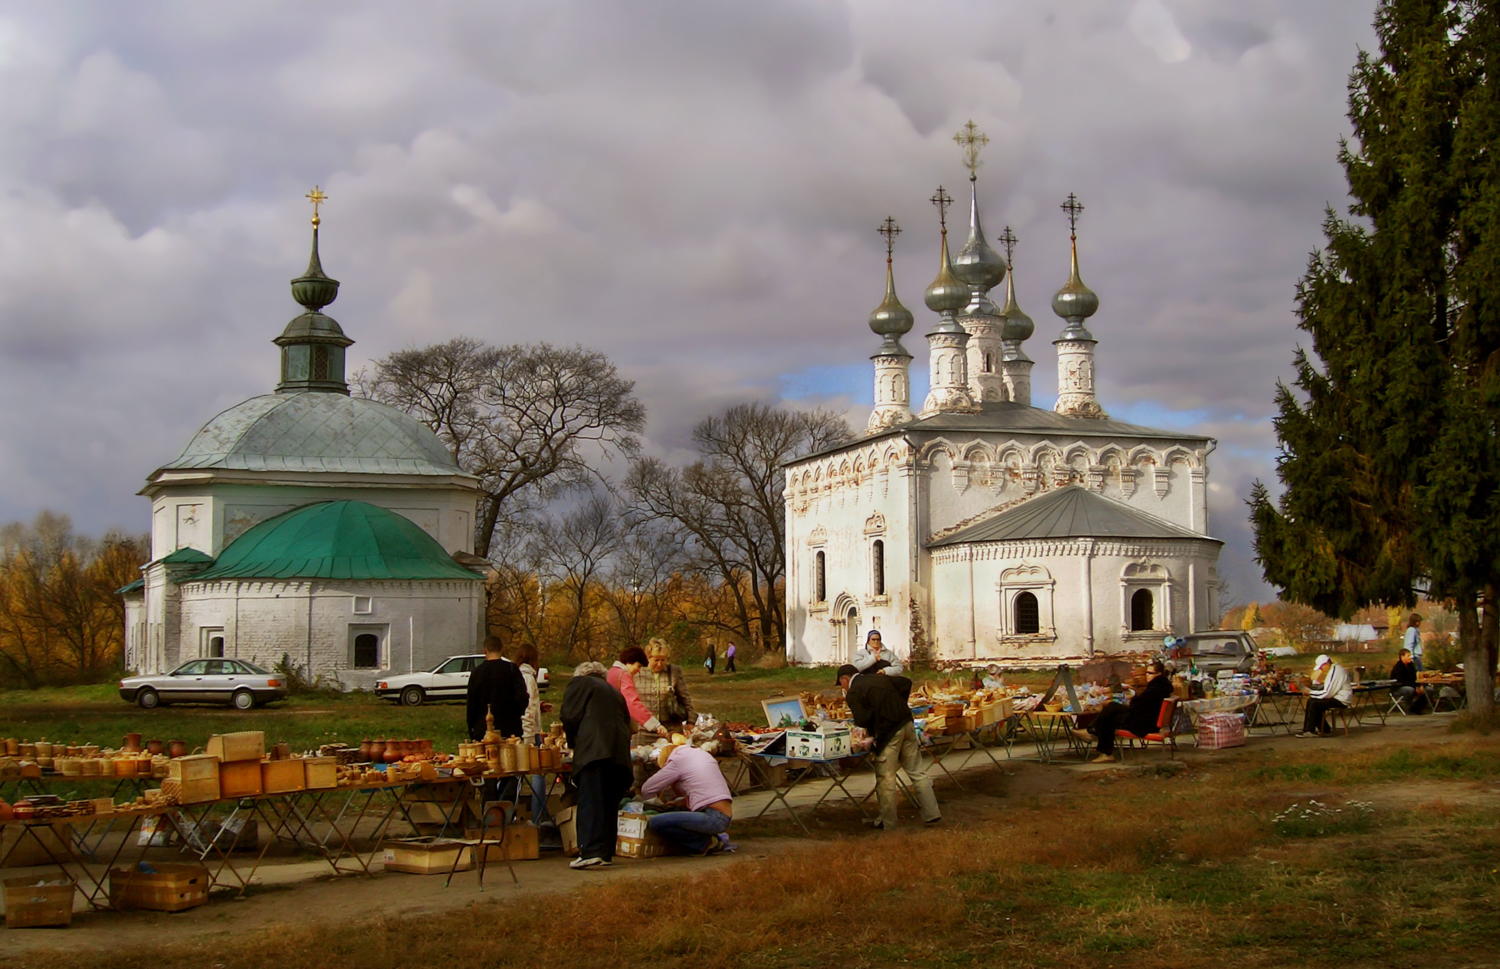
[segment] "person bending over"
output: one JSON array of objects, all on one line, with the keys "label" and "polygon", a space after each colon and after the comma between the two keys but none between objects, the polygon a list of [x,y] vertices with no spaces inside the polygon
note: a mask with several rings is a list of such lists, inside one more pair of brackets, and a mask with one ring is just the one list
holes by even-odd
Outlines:
[{"label": "person bending over", "polygon": [[732,819],[732,795],[715,758],[701,749],[685,745],[674,745],[663,748],[657,755],[660,770],[642,785],[641,796],[651,797],[670,790],[674,790],[686,809],[658,814],[649,819],[647,827],[671,844],[692,854],[705,854],[734,849],[727,833]]},{"label": "person bending over", "polygon": [[609,670],[607,676],[608,683],[621,693],[624,698],[632,720],[641,730],[667,738],[670,734],[639,696],[634,675],[649,663],[645,651],[638,646],[629,646],[620,652],[617,660]]},{"label": "person bending over", "polygon": [[1403,648],[1400,652],[1389,677],[1397,682],[1391,689],[1392,696],[1404,702],[1411,714],[1415,715],[1423,713],[1428,708],[1428,698],[1424,687],[1418,683],[1417,676],[1419,669],[1410,650]]},{"label": "person bending over", "polygon": [[1139,737],[1157,730],[1162,703],[1172,695],[1172,683],[1161,660],[1153,660],[1149,667],[1151,677],[1146,686],[1126,704],[1114,702],[1105,705],[1087,730],[1074,728],[1071,733],[1083,740],[1097,743],[1096,752],[1091,763],[1112,763],[1115,759],[1115,735],[1121,729]]},{"label": "person bending over", "polygon": [[571,778],[578,792],[577,811],[577,832],[580,854],[569,866],[581,870],[610,866],[616,847],[618,805],[632,783],[629,743],[631,718],[621,693],[608,684],[603,664],[586,662],[576,667],[564,693],[560,715],[573,756]]},{"label": "person bending over", "polygon": [[1332,709],[1347,708],[1352,698],[1353,686],[1347,671],[1327,654],[1320,654],[1315,660],[1313,680],[1321,685],[1310,693],[1307,701],[1303,729],[1295,736],[1302,738],[1325,736],[1331,733],[1331,729],[1325,722],[1327,712]]},{"label": "person bending over", "polygon": [[925,824],[935,824],[942,818],[920,750],[908,702],[913,683],[907,678],[887,672],[883,675],[862,673],[851,663],[838,668],[836,681],[844,690],[855,724],[867,730],[874,740],[873,752],[880,815],[866,823],[883,830],[895,829],[897,822],[897,772],[905,768]]}]

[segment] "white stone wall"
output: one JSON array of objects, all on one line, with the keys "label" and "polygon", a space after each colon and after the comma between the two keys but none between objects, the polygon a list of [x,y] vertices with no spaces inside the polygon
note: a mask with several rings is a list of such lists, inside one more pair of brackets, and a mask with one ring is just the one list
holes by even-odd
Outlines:
[{"label": "white stone wall", "polygon": [[181,660],[204,654],[202,629],[223,629],[226,656],[245,658],[269,668],[286,656],[313,676],[331,680],[346,688],[371,688],[376,670],[351,670],[354,634],[370,631],[380,637],[380,667],[401,671],[430,668],[446,656],[477,651],[484,604],[483,582],[474,580],[407,581],[273,580],[185,582],[181,584]]}]

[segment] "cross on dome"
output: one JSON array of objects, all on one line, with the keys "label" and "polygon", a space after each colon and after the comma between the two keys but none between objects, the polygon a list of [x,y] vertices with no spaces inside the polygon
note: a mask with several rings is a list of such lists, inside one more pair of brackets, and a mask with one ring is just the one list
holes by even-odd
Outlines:
[{"label": "cross on dome", "polygon": [[311,223],[314,227],[319,226],[321,221],[319,212],[319,208],[322,203],[328,200],[328,196],[322,192],[319,186],[315,185],[314,189],[304,196],[312,202],[314,208],[314,212]]},{"label": "cross on dome", "polygon": [[940,225],[944,235],[946,232],[946,211],[948,206],[952,204],[953,198],[945,191],[944,187],[940,185],[934,195],[928,200],[933,204],[938,207],[940,214]]},{"label": "cross on dome", "polygon": [[1013,232],[1010,226],[1007,225],[998,238],[1006,252],[1006,260],[1007,266],[1011,266],[1014,247],[1018,243],[1018,238]]},{"label": "cross on dome", "polygon": [[991,140],[979,129],[971,118],[952,138],[962,148],[965,166],[969,171],[969,177],[972,182],[977,179],[977,170],[981,167],[980,152]]},{"label": "cross on dome", "polygon": [[1065,202],[1060,207],[1066,212],[1070,227],[1070,237],[1076,238],[1076,224],[1078,216],[1084,209],[1083,205],[1079,203],[1075,194],[1070,192]]},{"label": "cross on dome", "polygon": [[891,216],[887,216],[876,231],[885,237],[887,253],[887,263],[891,264],[895,237],[903,231]]}]

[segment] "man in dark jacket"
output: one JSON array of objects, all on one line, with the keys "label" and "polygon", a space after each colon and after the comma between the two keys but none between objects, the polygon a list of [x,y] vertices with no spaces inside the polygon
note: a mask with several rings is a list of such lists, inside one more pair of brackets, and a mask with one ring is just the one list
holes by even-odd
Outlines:
[{"label": "man in dark jacket", "polygon": [[1162,703],[1174,693],[1171,681],[1161,660],[1153,660],[1150,667],[1152,677],[1144,689],[1131,698],[1128,705],[1113,702],[1105,705],[1087,730],[1073,729],[1072,734],[1088,742],[1097,739],[1097,752],[1092,763],[1109,763],[1114,761],[1115,735],[1119,729],[1138,737],[1157,731]]},{"label": "man in dark jacket", "polygon": [[578,792],[577,833],[580,852],[570,867],[581,870],[610,866],[616,848],[618,804],[630,788],[633,779],[630,758],[631,719],[624,696],[607,682],[605,668],[599,663],[588,662],[578,665],[564,692],[560,715],[572,753],[572,780]]},{"label": "man in dark jacket", "polygon": [[861,673],[854,665],[844,665],[838,669],[837,682],[844,690],[855,723],[869,732],[874,739],[873,753],[880,813],[878,818],[867,822],[882,830],[892,830],[897,824],[897,771],[905,768],[925,823],[933,824],[941,820],[941,815],[921,753],[908,703],[912,682],[904,676],[876,673]]},{"label": "man in dark jacket", "polygon": [[520,737],[522,733],[522,717],[529,703],[529,692],[518,666],[502,658],[502,643],[498,636],[486,636],[483,646],[485,661],[473,670],[468,681],[466,719],[471,740],[482,740],[486,730],[485,714],[493,712],[495,729],[506,737]]}]

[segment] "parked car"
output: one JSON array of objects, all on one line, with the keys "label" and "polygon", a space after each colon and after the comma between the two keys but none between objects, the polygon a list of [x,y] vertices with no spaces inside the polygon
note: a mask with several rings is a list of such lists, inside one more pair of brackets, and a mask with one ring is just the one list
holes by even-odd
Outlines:
[{"label": "parked car", "polygon": [[[425,702],[433,700],[466,698],[469,675],[485,658],[482,653],[449,657],[432,670],[407,673],[380,672],[376,677],[376,694],[382,698],[395,701],[407,706],[418,706]],[[542,668],[537,671],[538,690],[546,690],[549,678],[548,669]]]},{"label": "parked car", "polygon": [[1201,672],[1216,676],[1220,671],[1249,672],[1256,666],[1259,653],[1254,639],[1247,631],[1219,630],[1189,634],[1183,638],[1183,645],[1163,650],[1162,658],[1180,672],[1187,670],[1190,663]]},{"label": "parked car", "polygon": [[249,710],[257,705],[284,699],[287,695],[286,680],[248,661],[233,659],[199,659],[186,662],[169,673],[128,677],[120,681],[119,690],[121,698],[147,709],[170,703],[228,703],[240,710]]}]

